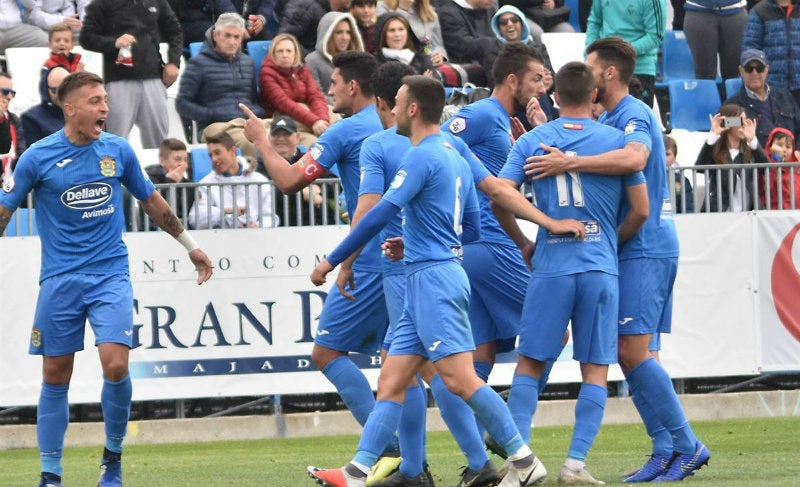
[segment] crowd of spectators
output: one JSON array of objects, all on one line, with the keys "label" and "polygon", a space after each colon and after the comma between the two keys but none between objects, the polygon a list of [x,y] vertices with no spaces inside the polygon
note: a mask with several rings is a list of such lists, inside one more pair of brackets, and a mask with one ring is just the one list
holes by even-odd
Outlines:
[{"label": "crowd of spectators", "polygon": [[[492,64],[502,44],[521,41],[537,48],[545,60],[547,93],[536,100],[549,119],[559,116],[552,99],[552,66],[541,36],[543,32],[574,32],[569,7],[561,0],[145,0],[134,3],[124,0],[0,0],[0,56],[7,47],[49,46],[50,58],[43,60],[38,87],[40,103],[17,115],[7,109],[15,93],[11,75],[0,74],[0,150],[5,178],[12,172],[15,160],[28,145],[62,128],[63,114],[55,99],[58,85],[67,74],[84,68],[81,55],[72,51],[78,41],[84,49],[101,53],[110,106],[104,129],[127,138],[134,124],[139,127],[142,148],[156,148],[168,139],[167,88],[180,79],[174,106],[188,130],[186,139],[205,141],[227,134],[254,172],[263,171],[254,148],[243,135],[244,118],[238,104],[243,103],[263,121],[264,128],[280,139],[298,139],[288,160],[308,147],[338,119],[329,90],[333,56],[344,51],[367,51],[380,62],[400,61],[453,87],[469,83],[492,88]],[[799,0],[670,0],[674,29],[684,29],[698,79],[728,79],[741,76],[742,87],[722,104],[741,107],[744,119],[753,121],[758,151],[777,161],[767,147],[775,134],[790,133],[793,145],[800,131],[800,8]],[[629,41],[638,52],[634,83],[641,98],[652,105],[660,49],[667,23],[667,0],[629,0],[617,2],[584,0],[577,2],[580,30],[585,31],[587,45],[598,38],[617,35]],[[266,55],[256,63],[246,50],[248,40],[273,40]],[[189,57],[186,48],[192,42],[204,43],[197,55]],[[714,162],[707,147],[703,147],[697,161]],[[780,162],[797,162],[794,149]],[[516,116],[527,129],[531,128],[524,112]],[[291,129],[271,131],[277,121]],[[777,176],[761,180],[761,188],[776,180]],[[168,44],[166,53],[159,52],[159,42]],[[733,145],[728,135],[718,139]]]}]

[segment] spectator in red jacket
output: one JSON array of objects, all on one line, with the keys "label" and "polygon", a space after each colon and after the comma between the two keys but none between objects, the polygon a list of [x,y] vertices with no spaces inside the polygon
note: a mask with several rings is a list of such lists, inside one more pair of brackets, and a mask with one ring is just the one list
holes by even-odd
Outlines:
[{"label": "spectator in red jacket", "polygon": [[[299,43],[293,35],[282,33],[275,37],[263,62],[259,75],[260,98],[267,117],[277,117],[284,114],[298,122],[300,131],[319,136],[328,128],[331,120],[331,113],[326,99],[309,70],[302,62]],[[305,144],[309,141],[307,137],[301,141]]]}]

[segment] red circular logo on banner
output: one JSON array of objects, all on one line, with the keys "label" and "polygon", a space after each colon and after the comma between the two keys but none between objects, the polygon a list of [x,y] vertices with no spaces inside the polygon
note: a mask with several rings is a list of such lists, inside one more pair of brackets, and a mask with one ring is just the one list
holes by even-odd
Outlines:
[{"label": "red circular logo on banner", "polygon": [[796,236],[800,230],[800,223],[791,229],[780,245],[773,261],[771,272],[771,283],[773,300],[779,318],[790,334],[800,341],[800,293],[800,274],[793,263],[792,250]]}]

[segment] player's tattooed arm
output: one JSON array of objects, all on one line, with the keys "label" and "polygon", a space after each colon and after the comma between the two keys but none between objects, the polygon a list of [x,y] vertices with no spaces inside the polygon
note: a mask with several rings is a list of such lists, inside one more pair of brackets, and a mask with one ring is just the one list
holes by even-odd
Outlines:
[{"label": "player's tattooed arm", "polygon": [[158,191],[154,191],[147,199],[141,201],[140,204],[151,220],[157,224],[160,228],[175,238],[184,231],[184,227],[167,203]]},{"label": "player's tattooed arm", "polygon": [[2,235],[5,231],[9,222],[13,212],[2,206],[0,206],[0,235]]}]

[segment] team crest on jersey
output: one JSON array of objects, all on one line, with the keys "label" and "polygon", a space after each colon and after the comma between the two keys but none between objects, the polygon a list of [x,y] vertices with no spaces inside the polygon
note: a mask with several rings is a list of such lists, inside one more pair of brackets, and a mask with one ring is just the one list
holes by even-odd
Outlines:
[{"label": "team crest on jersey", "polygon": [[310,155],[313,160],[317,161],[323,152],[324,148],[320,144],[316,143],[308,150]]},{"label": "team crest on jersey", "polygon": [[14,180],[13,175],[11,175],[3,182],[2,189],[4,192],[9,193],[14,189],[15,184]]},{"label": "team crest on jersey", "polygon": [[100,169],[101,175],[108,177],[113,177],[116,173],[116,160],[109,156],[104,156],[100,161]]},{"label": "team crest on jersey", "polygon": [[459,133],[467,128],[467,123],[465,119],[461,117],[456,117],[450,122],[449,126],[449,130],[453,133]]},{"label": "team crest on jersey", "polygon": [[32,346],[36,348],[40,347],[42,343],[41,338],[41,332],[39,328],[34,327],[31,332],[31,336],[30,341]]},{"label": "team crest on jersey", "polygon": [[400,187],[403,183],[407,174],[405,170],[399,170],[396,174],[393,180],[390,185],[391,190],[392,189],[396,189]]},{"label": "team crest on jersey", "polygon": [[632,120],[628,122],[628,123],[625,127],[624,131],[625,135],[629,135],[633,133],[635,131],[636,127],[636,121]]}]

